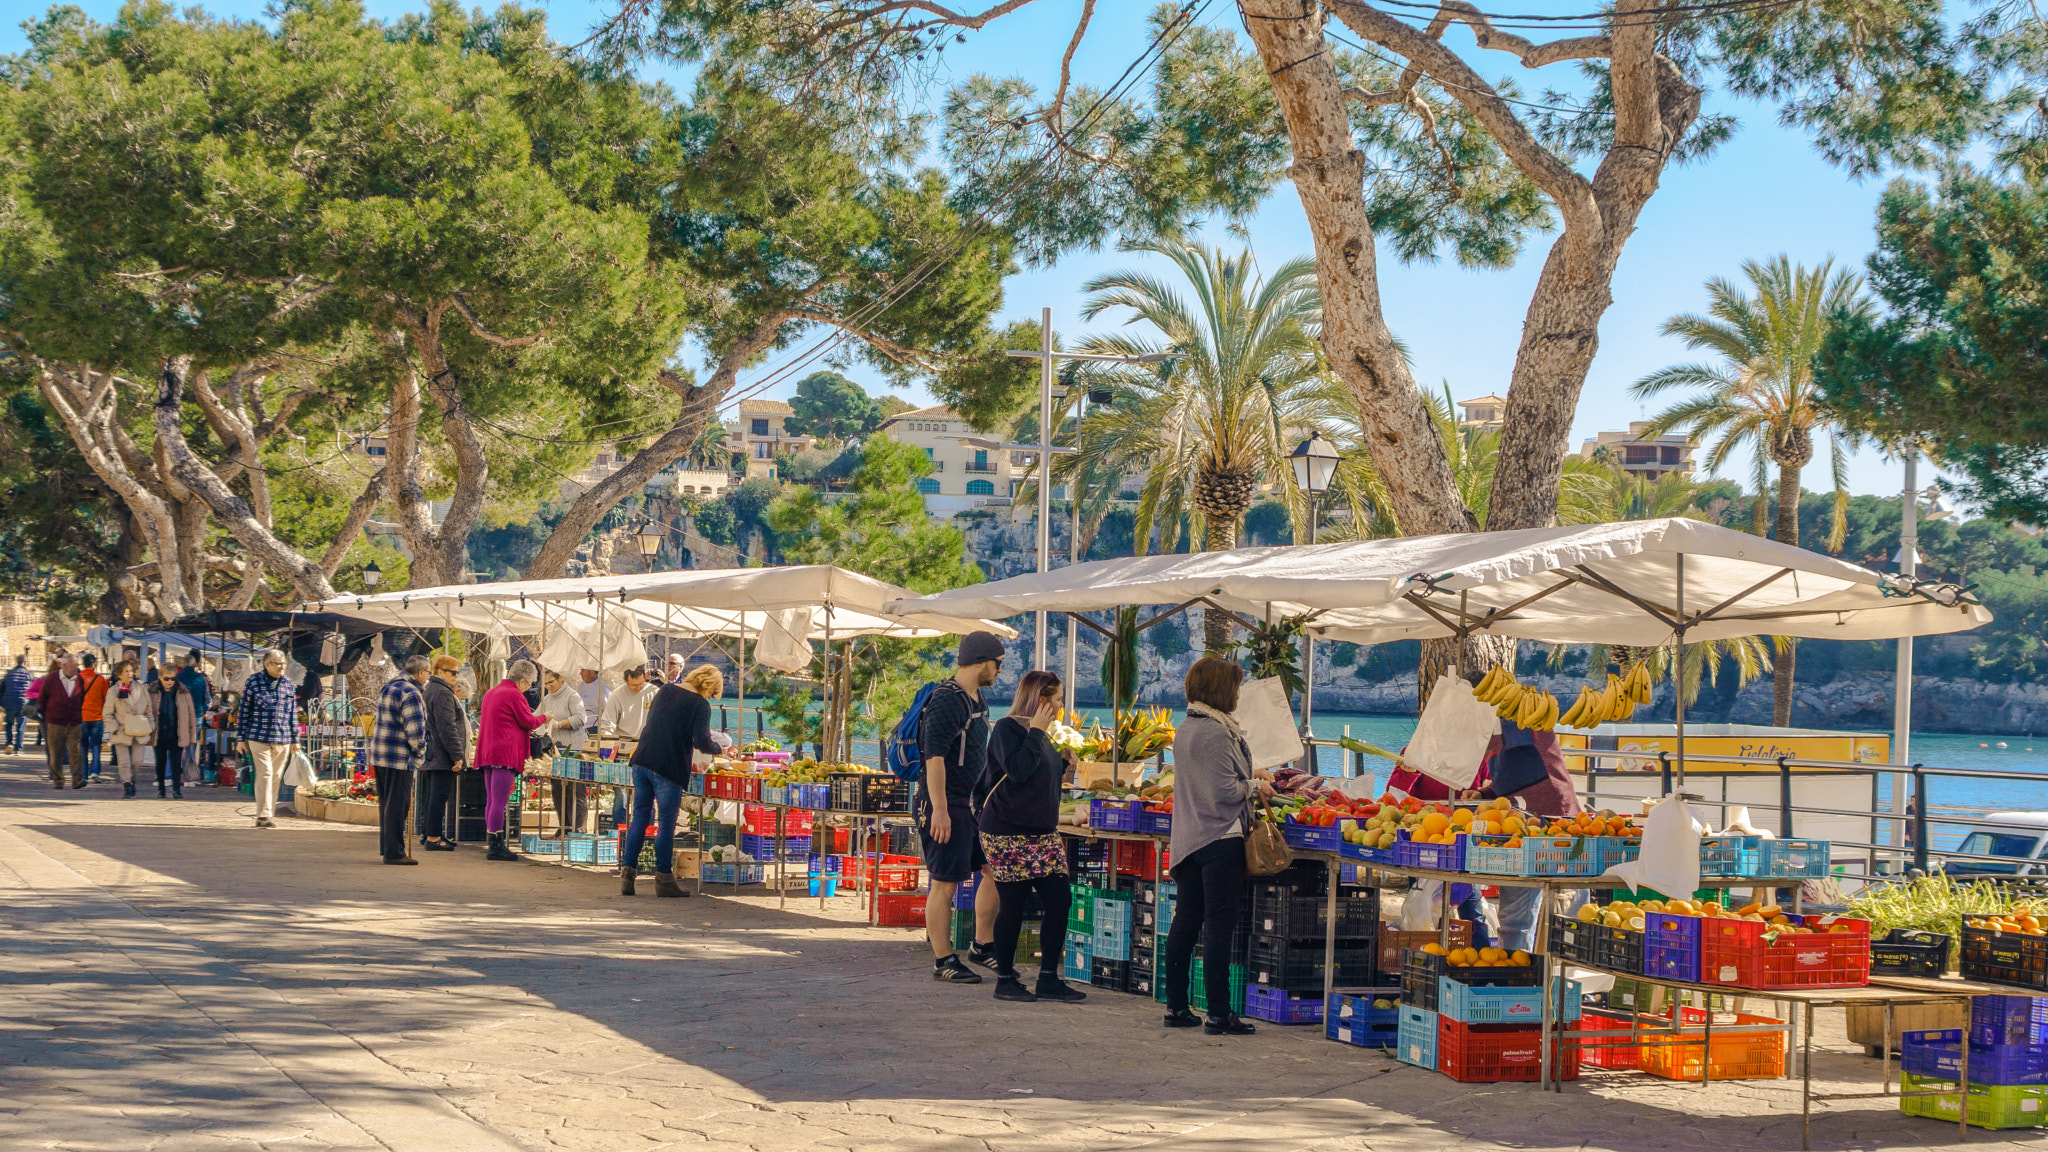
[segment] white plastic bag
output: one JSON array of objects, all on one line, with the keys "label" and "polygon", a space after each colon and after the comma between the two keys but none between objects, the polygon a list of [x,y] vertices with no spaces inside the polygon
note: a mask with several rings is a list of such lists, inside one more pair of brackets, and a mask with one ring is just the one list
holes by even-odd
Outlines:
[{"label": "white plastic bag", "polygon": [[1402,931],[1432,931],[1438,928],[1441,921],[1445,891],[1443,882],[1434,880],[1417,880],[1408,892],[1400,913],[1399,926]]},{"label": "white plastic bag", "polygon": [[1280,681],[1276,676],[1246,682],[1240,690],[1238,704],[1232,716],[1244,733],[1249,747],[1252,769],[1257,770],[1292,763],[1301,758],[1304,750],[1297,728],[1297,721]]},{"label": "white plastic bag", "polygon": [[1470,685],[1454,673],[1446,672],[1439,678],[1401,759],[1406,765],[1456,790],[1470,788],[1490,740],[1500,729],[1494,708],[1477,700]]},{"label": "white plastic bag", "polygon": [[756,663],[788,673],[800,672],[810,666],[814,654],[809,639],[813,622],[810,607],[770,611],[756,643],[755,657]]},{"label": "white plastic bag", "polygon": [[1699,886],[1700,834],[1688,808],[1683,802],[1669,796],[1651,808],[1644,820],[1641,849],[1638,859],[1613,866],[1608,872],[1634,888],[1650,888],[1674,898],[1689,899]]},{"label": "white plastic bag", "polygon": [[318,782],[309,759],[303,751],[295,748],[290,757],[284,773],[282,783],[286,786],[297,788],[310,788]]}]

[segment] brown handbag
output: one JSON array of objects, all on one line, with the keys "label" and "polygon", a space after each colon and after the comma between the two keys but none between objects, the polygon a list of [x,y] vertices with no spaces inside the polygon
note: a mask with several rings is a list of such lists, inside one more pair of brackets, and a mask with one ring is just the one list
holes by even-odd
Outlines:
[{"label": "brown handbag", "polygon": [[[1277,823],[1255,818],[1245,838],[1246,863],[1249,874],[1255,876],[1274,875],[1286,869],[1292,862],[1291,852]],[[1257,796],[1260,810],[1268,809],[1263,796]]]}]

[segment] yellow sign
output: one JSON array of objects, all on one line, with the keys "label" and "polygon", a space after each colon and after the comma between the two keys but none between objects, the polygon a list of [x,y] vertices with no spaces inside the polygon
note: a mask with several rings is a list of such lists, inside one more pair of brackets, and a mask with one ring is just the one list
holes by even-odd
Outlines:
[{"label": "yellow sign", "polygon": [[[1803,733],[1712,734],[1695,735],[1689,732],[1685,743],[1688,757],[1712,756],[1743,757],[1753,762],[1738,764],[1693,761],[1687,765],[1688,774],[1777,772],[1777,758],[1881,764],[1889,761],[1889,736],[1876,734],[1815,732]],[[1585,733],[1559,730],[1559,745],[1566,749],[1611,750],[1633,754],[1617,758],[1602,757],[1595,761],[1600,771],[1660,772],[1659,753],[1676,753],[1676,733],[1673,727],[1635,734]],[[1572,769],[1582,771],[1583,757],[1567,757]],[[1822,772],[1834,769],[1800,768],[1801,772]]]}]

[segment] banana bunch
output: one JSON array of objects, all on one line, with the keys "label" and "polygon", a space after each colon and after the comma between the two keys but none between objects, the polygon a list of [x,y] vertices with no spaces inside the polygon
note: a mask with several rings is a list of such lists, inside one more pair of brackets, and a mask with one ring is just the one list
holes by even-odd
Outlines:
[{"label": "banana bunch", "polygon": [[1520,727],[1533,730],[1553,728],[1559,720],[1558,700],[1549,692],[1522,686],[1504,665],[1495,665],[1474,689],[1475,698],[1494,707],[1500,717],[1514,721]]},{"label": "banana bunch", "polygon": [[1607,722],[1624,722],[1631,718],[1637,705],[1649,703],[1653,695],[1653,686],[1646,664],[1639,662],[1631,667],[1625,677],[1609,673],[1604,688],[1585,687],[1571,708],[1566,711],[1559,722],[1568,727],[1590,729]]}]

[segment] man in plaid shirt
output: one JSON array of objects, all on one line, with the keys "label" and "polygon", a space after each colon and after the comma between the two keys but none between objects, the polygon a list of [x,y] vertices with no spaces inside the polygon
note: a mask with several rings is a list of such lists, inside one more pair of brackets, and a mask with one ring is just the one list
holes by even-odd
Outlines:
[{"label": "man in plaid shirt", "polygon": [[418,860],[410,855],[405,825],[410,814],[414,771],[426,748],[426,722],[422,686],[430,673],[431,663],[426,656],[415,655],[406,659],[403,674],[388,681],[380,695],[369,750],[380,811],[380,848],[385,865],[416,865]]}]

